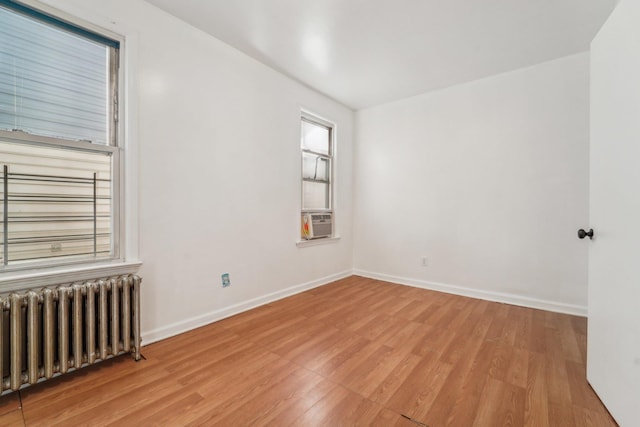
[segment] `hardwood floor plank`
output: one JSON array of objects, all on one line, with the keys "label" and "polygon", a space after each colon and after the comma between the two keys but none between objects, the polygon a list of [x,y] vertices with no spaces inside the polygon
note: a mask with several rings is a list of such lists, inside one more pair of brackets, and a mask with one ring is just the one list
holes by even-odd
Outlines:
[{"label": "hardwood floor plank", "polygon": [[356,394],[341,386],[336,386],[332,391],[324,396],[319,400],[310,408],[301,415],[290,425],[295,426],[328,426],[327,418],[331,418],[333,414],[338,414],[341,403],[350,397],[357,396]]},{"label": "hardwood floor plank", "polygon": [[484,389],[478,413],[474,421],[474,426],[522,426],[524,422],[525,392],[522,388],[513,386],[507,383],[493,378],[489,378]]},{"label": "hardwood floor plank", "polygon": [[392,371],[403,361],[406,356],[404,352],[383,346],[380,348],[386,350],[373,355],[361,363],[361,365],[348,376],[342,383],[351,390],[356,392],[363,396],[369,396],[384,382]]},{"label": "hardwood floor plank", "polygon": [[532,350],[530,346],[531,342],[532,327],[533,321],[533,309],[522,307],[518,307],[518,310],[514,310],[516,326],[516,332],[514,342],[514,346],[516,349],[530,351]]},{"label": "hardwood floor plank", "polygon": [[322,381],[322,377],[308,370],[302,369],[298,369],[290,374],[285,380],[274,384],[262,393],[253,395],[249,398],[244,398],[244,403],[215,423],[221,426],[231,426],[254,425],[261,419],[268,417],[272,411],[278,411],[279,406],[286,406],[289,401],[297,399],[313,388]]},{"label": "hardwood floor plank", "polygon": [[300,393],[297,391],[291,398],[281,401],[262,416],[253,421],[253,426],[285,426],[292,425],[296,419],[300,417],[314,405],[338,387],[338,385],[323,378],[313,387]]},{"label": "hardwood floor plank", "polygon": [[566,361],[566,369],[568,377],[572,403],[586,409],[591,408],[598,405],[599,399],[589,384],[586,380],[586,367],[582,363],[578,363],[571,361]]},{"label": "hardwood floor plank", "polygon": [[214,353],[202,355],[183,363],[169,366],[167,369],[176,380],[181,384],[185,386],[201,383],[211,376],[222,375],[230,369],[236,366],[241,366],[245,362],[249,363],[255,360],[261,360],[264,358],[278,359],[276,355],[267,351],[266,349],[259,347],[247,342],[238,342]]},{"label": "hardwood floor plank", "polygon": [[291,334],[279,336],[279,339],[270,344],[270,350],[284,357],[290,358],[294,356],[294,352],[301,353],[307,348],[311,347],[318,342],[336,332],[336,328],[327,327],[327,325],[316,321],[310,321],[299,325],[299,330]]},{"label": "hardwood floor plank", "polygon": [[[377,402],[386,406],[387,403],[398,390],[417,366],[423,359],[423,358],[412,353],[409,353],[402,359],[386,377],[368,396],[371,400]],[[437,356],[435,353],[431,353],[432,361],[436,360]]]},{"label": "hardwood floor plank", "polygon": [[364,426],[371,425],[373,421],[383,409],[382,407],[357,394],[342,387],[337,387],[314,405],[290,425],[297,426]]},{"label": "hardwood floor plank", "polygon": [[429,330],[431,328],[423,324],[412,321],[404,320],[400,329],[384,340],[384,345],[396,349],[402,349],[409,352],[415,347]]},{"label": "hardwood floor plank", "polygon": [[3,415],[21,409],[20,397],[18,393],[13,393],[5,396],[0,397],[0,415]]},{"label": "hardwood floor plank", "polygon": [[429,328],[412,350],[412,352],[418,355],[425,355],[431,352],[443,353],[452,342],[456,341],[456,334],[444,328],[440,328],[430,325]]},{"label": "hardwood floor plank", "polygon": [[489,376],[492,378],[503,381],[506,381],[507,373],[514,349],[512,346],[502,343],[498,343],[495,348],[489,371]]},{"label": "hardwood floor plank", "polygon": [[386,406],[401,414],[407,415],[418,420],[425,419],[428,411],[435,400],[440,390],[443,386],[452,369],[451,365],[446,364],[436,361],[434,364],[432,360],[422,359],[409,374],[388,402]]},{"label": "hardwood floor plank", "polygon": [[23,415],[20,409],[16,409],[11,411],[0,414],[0,426],[7,427],[19,427],[26,426],[23,419]]},{"label": "hardwood floor plank", "polygon": [[369,308],[374,311],[392,316],[396,316],[404,310],[412,301],[403,297],[396,292],[394,292],[389,294],[388,298],[383,298],[378,301],[370,306]]},{"label": "hardwood floor plank", "polygon": [[486,336],[487,340],[496,342],[505,343],[504,338],[505,333],[504,332],[506,326],[508,313],[509,311],[509,306],[505,304],[499,304],[492,307],[494,311],[491,314],[492,320],[491,325],[488,330]]},{"label": "hardwood floor plank", "polygon": [[[344,364],[351,360],[352,361],[357,360],[358,355],[367,351],[371,346],[369,341],[355,334],[351,334],[346,336],[350,341],[347,346],[338,351],[333,355],[335,347],[320,355],[320,360],[314,359],[309,362],[306,367],[328,378]],[[342,342],[335,345],[340,347],[345,343]],[[351,337],[356,337],[352,341]]]},{"label": "hardwood floor plank", "polygon": [[418,300],[410,298],[402,297],[408,302],[402,309],[395,314],[396,316],[409,321],[415,321],[419,317],[423,315],[428,309],[429,311],[430,303],[423,300]]},{"label": "hardwood floor plank", "polygon": [[486,383],[489,377],[488,373],[492,362],[496,346],[495,342],[485,340],[482,343],[471,363],[471,367],[469,372],[463,380],[463,384],[459,391],[455,396],[454,410],[452,410],[447,418],[445,426],[468,426],[472,425],[478,412],[483,391]]},{"label": "hardwood floor plank", "polygon": [[540,354],[533,352],[529,352],[529,367],[527,379],[525,402],[524,425],[532,427],[550,427],[548,414],[549,410],[548,405],[548,397],[546,379],[546,366],[544,357]]},{"label": "hardwood floor plank", "polygon": [[432,427],[447,426],[616,426],[613,420],[585,380],[586,320],[578,317],[474,299],[360,277],[352,276],[144,347],[142,351],[147,359],[137,363],[129,357],[118,357],[0,398],[0,425],[52,426],[57,425],[180,425],[331,426],[364,425],[416,427],[403,414]]},{"label": "hardwood floor plank", "polygon": [[416,427],[416,424],[404,417],[397,413],[387,409],[383,409],[378,415],[376,419],[372,422],[371,427]]},{"label": "hardwood floor plank", "polygon": [[[452,418],[452,411],[458,411],[459,399],[467,397],[462,392],[465,384],[473,370],[475,361],[477,361],[484,340],[477,337],[473,337],[466,342],[462,351],[466,356],[458,358],[452,365],[453,367],[443,386],[440,390],[429,411],[428,416],[429,422],[435,425],[447,425]],[[450,359],[444,357],[440,359],[449,363]]]},{"label": "hardwood floor plank", "polygon": [[580,351],[578,342],[574,328],[570,317],[566,316],[560,320],[560,331],[561,341],[564,359],[580,363],[584,363],[587,361],[583,359],[582,353]]},{"label": "hardwood floor plank", "polygon": [[[166,378],[170,375],[161,365],[148,361],[142,361],[137,363],[128,357],[119,357],[94,366],[88,369],[74,372],[65,376],[61,376],[37,386],[27,388],[20,392],[25,419],[32,415],[36,418],[45,414],[70,411],[74,406],[85,404],[87,394],[99,399],[126,392],[139,384],[144,384],[162,378]],[[100,381],[96,381],[96,376],[100,377]]]},{"label": "hardwood floor plank", "polygon": [[162,399],[165,394],[161,392],[168,389],[172,391],[180,388],[176,383],[169,379],[166,371],[157,370],[152,374],[139,374],[130,376],[124,381],[112,381],[86,389],[83,394],[74,396],[59,400],[51,400],[42,405],[23,405],[23,413],[26,424],[35,426],[74,425],[80,424],[86,419],[91,419],[97,422],[101,416],[109,416],[115,408],[125,411],[131,407],[127,403],[136,402],[142,399]]},{"label": "hardwood floor plank", "polygon": [[575,406],[573,408],[575,425],[579,427],[617,427],[617,425],[613,419],[610,415],[584,408]]},{"label": "hardwood floor plank", "polygon": [[517,387],[526,388],[527,384],[528,374],[529,352],[525,350],[514,348],[511,356],[505,377],[506,382]]},{"label": "hardwood floor plank", "polygon": [[211,382],[199,386],[197,390],[205,399],[202,404],[197,405],[189,411],[183,411],[172,418],[175,425],[214,425],[227,416],[237,411],[239,407],[265,393],[279,383],[288,379],[295,383],[299,372],[309,372],[283,359],[279,359],[257,371],[252,375],[242,378],[234,378],[234,380],[217,383]]},{"label": "hardwood floor plank", "polygon": [[546,335],[545,320],[544,311],[540,310],[533,310],[532,315],[531,333],[530,333],[528,346],[527,346],[530,351],[535,352],[542,354],[546,352]]},{"label": "hardwood floor plank", "polygon": [[134,413],[141,407],[160,401],[164,401],[167,397],[182,392],[182,386],[163,377],[150,382],[138,383],[138,387],[133,388],[120,393],[112,393],[88,399],[82,404],[73,405],[67,411],[59,412],[53,416],[48,416],[47,420],[41,424],[37,419],[41,416],[25,412],[25,419],[29,425],[56,426],[64,427],[81,425],[89,420],[92,425],[106,425],[124,416]]},{"label": "hardwood floor plank", "polygon": [[149,426],[171,425],[174,414],[181,412],[187,412],[196,405],[203,402],[204,398],[199,393],[193,392],[189,393],[185,391],[184,393],[175,393],[164,400],[162,407],[159,408],[157,402],[154,401],[142,406],[138,406],[136,410],[125,415],[120,415],[104,425],[114,427],[143,424]]}]

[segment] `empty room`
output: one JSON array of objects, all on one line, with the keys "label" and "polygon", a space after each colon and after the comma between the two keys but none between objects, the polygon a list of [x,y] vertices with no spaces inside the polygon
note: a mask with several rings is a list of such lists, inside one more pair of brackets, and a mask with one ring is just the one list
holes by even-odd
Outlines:
[{"label": "empty room", "polygon": [[270,0],[0,0],[0,426],[261,426],[635,426],[640,416],[640,273],[638,268],[640,159],[640,3],[633,0],[274,1]]}]

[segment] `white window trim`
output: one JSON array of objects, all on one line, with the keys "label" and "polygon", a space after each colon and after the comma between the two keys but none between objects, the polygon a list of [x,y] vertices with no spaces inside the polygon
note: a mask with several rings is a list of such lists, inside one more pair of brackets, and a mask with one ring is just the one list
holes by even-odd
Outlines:
[{"label": "white window trim", "polygon": [[[330,158],[331,162],[329,181],[329,208],[311,209],[306,209],[302,208],[304,196],[302,186],[300,188],[300,212],[303,213],[328,212],[334,212],[334,191],[335,187],[334,178],[336,138],[336,124],[319,116],[306,110],[302,110],[300,116],[300,122],[306,119],[309,122],[330,128],[330,144],[328,157]],[[300,156],[304,151],[301,146],[300,148]],[[299,173],[302,180],[302,169]]]},{"label": "white window trim", "polygon": [[[294,242],[298,248],[304,248],[338,243],[341,239],[336,219],[337,213],[339,209],[337,201],[338,187],[338,172],[337,168],[338,150],[338,126],[335,122],[304,107],[300,107],[297,119],[299,127],[303,117],[321,124],[332,128],[331,154],[332,162],[331,168],[330,209],[322,209],[306,210],[302,208],[303,203],[302,176],[302,162],[300,162],[300,168],[298,172],[298,180],[300,180],[300,191],[298,200],[297,223],[297,236]],[[334,215],[333,235],[330,237],[308,240],[302,238],[300,231],[300,217],[302,213],[330,212]],[[302,150],[298,136],[298,156],[301,156]]]},{"label": "white window trim", "polygon": [[143,263],[139,260],[138,225],[138,127],[137,71],[138,67],[138,38],[137,31],[103,15],[97,15],[90,9],[80,4],[69,4],[64,6],[64,10],[56,9],[35,0],[22,0],[21,2],[74,24],[91,30],[120,42],[119,96],[118,115],[120,123],[118,131],[118,148],[121,152],[120,159],[120,231],[120,255],[118,260],[108,260],[95,263],[35,268],[25,270],[0,272],[0,294],[13,291],[123,274],[136,273]]},{"label": "white window trim", "polygon": [[296,246],[300,248],[310,247],[315,246],[338,243],[341,239],[341,236],[333,235],[335,236],[329,237],[310,240],[300,240],[296,241]]}]

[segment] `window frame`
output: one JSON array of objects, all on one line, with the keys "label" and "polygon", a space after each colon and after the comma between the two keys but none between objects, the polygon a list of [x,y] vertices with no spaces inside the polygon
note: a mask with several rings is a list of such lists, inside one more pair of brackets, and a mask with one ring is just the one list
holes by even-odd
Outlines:
[{"label": "window frame", "polygon": [[[334,213],[334,192],[335,176],[334,172],[335,152],[335,124],[319,117],[316,115],[303,110],[300,116],[300,162],[301,167],[300,172],[300,183],[301,199],[300,210],[301,214],[316,213]],[[326,183],[328,186],[327,203],[328,207],[324,208],[305,208],[304,186],[304,182],[326,182],[304,178],[304,154],[309,154],[321,157],[328,160],[328,179]],[[314,125],[323,127],[328,130],[329,140],[328,154],[318,152],[304,148],[303,143],[303,123],[305,122]]]},{"label": "window frame", "polygon": [[[124,117],[124,106],[119,102],[125,90],[124,70],[121,66],[123,54],[124,37],[106,30],[91,23],[33,0],[17,2],[9,0],[0,0],[0,6],[13,12],[36,20],[51,26],[101,44],[109,49],[108,102],[107,108],[109,117],[107,127],[108,137],[105,144],[31,134],[20,130],[0,130],[0,137],[8,142],[62,149],[99,153],[109,153],[111,160],[111,254],[103,258],[83,258],[71,256],[59,259],[42,258],[14,265],[0,265],[0,291],[12,289],[16,286],[5,286],[6,283],[18,285],[30,281],[31,273],[38,271],[37,276],[46,276],[48,270],[50,275],[78,277],[71,269],[79,272],[86,270],[112,272],[116,274],[137,270],[141,262],[125,262],[125,249],[132,244],[127,242],[124,229],[132,227],[125,222],[125,178],[124,147],[129,133],[120,117]],[[133,248],[137,250],[137,240]],[[47,284],[39,279],[38,283]]]}]

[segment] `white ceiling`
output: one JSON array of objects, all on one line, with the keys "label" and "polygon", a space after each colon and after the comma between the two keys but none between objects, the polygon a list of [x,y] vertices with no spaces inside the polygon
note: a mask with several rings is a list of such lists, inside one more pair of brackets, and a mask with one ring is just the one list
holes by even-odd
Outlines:
[{"label": "white ceiling", "polygon": [[147,0],[153,4],[274,68],[355,109],[363,108],[508,71],[588,50],[589,44],[614,7],[617,0],[307,0]]}]

